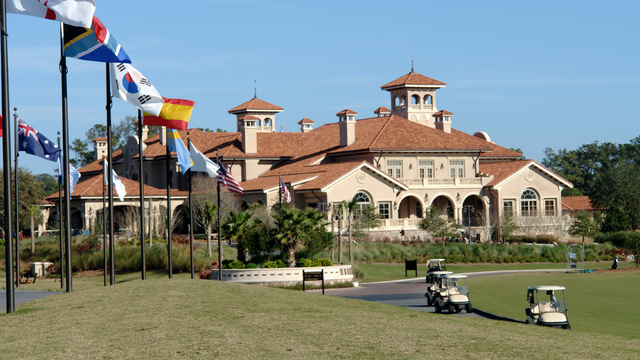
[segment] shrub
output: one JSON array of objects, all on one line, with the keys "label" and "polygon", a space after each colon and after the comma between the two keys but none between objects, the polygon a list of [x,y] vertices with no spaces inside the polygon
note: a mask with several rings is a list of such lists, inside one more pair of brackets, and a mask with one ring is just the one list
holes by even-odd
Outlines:
[{"label": "shrub", "polygon": [[333,266],[333,262],[330,259],[326,258],[319,258],[321,259],[317,259],[313,262],[316,262],[318,265],[315,266]]},{"label": "shrub", "polygon": [[257,268],[257,265],[253,263],[247,263],[246,266],[247,269],[253,269]]},{"label": "shrub", "polygon": [[199,278],[202,279],[207,279],[207,280],[211,278],[211,270],[209,269],[202,269],[201,271],[200,269]]},{"label": "shrub", "polygon": [[268,261],[264,263],[264,268],[282,268],[286,266],[284,262],[282,260],[278,259],[274,261]]},{"label": "shrub", "polygon": [[352,265],[352,271],[354,278],[355,279],[362,280],[366,278],[366,273],[363,269],[356,265]]},{"label": "shrub", "polygon": [[312,260],[304,258],[299,260],[297,266],[300,267],[312,267],[316,266],[313,260]]}]

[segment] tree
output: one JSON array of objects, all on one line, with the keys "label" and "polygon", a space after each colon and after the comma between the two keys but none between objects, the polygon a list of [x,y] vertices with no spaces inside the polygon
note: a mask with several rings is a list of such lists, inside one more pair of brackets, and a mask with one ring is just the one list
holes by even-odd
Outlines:
[{"label": "tree", "polygon": [[[594,188],[590,194],[590,198],[596,207],[604,209],[608,209],[607,213],[616,212],[625,213],[623,214],[614,214],[616,219],[623,220],[628,217],[628,223],[623,225],[635,227],[640,223],[640,170],[637,164],[627,160],[614,164],[610,164],[606,170],[596,173],[594,184]],[[608,214],[607,218],[612,219]]]},{"label": "tree", "polygon": [[432,206],[425,214],[424,218],[419,222],[418,227],[429,234],[434,238],[438,237],[443,238],[443,243],[445,238],[455,237],[458,236],[458,225],[453,222],[453,219],[448,218],[445,213],[439,212],[435,206]]},{"label": "tree", "polygon": [[248,261],[248,254],[247,252],[248,248],[245,243],[255,223],[252,219],[253,213],[248,210],[238,212],[229,209],[227,220],[221,224],[225,235],[228,236],[229,240],[233,240],[237,242],[238,260],[244,262]]},{"label": "tree", "polygon": [[349,201],[343,200],[342,204],[347,211],[348,226],[349,256],[349,260],[352,264],[353,260],[352,246],[352,242],[351,235],[352,237],[351,229],[351,225],[352,221],[353,213],[358,204],[358,199],[355,197]]},{"label": "tree", "polygon": [[636,232],[633,232],[625,239],[624,246],[630,253],[630,255],[633,255],[636,267],[640,267],[640,233]]},{"label": "tree", "polygon": [[295,253],[300,250],[310,238],[312,233],[327,225],[324,221],[324,214],[316,211],[315,209],[309,208],[303,211],[295,208],[282,208],[281,215],[277,214],[273,215],[276,220],[276,223],[279,229],[279,233],[275,237],[285,246],[287,259],[286,260],[288,267],[295,267]]},{"label": "tree", "polygon": [[582,245],[584,249],[584,241],[585,237],[593,238],[598,232],[598,224],[593,220],[591,216],[584,211],[580,211],[576,217],[575,221],[573,223],[569,228],[569,234],[582,237]]},{"label": "tree", "polygon": [[30,220],[30,225],[31,247],[31,254],[35,254],[35,239],[34,235],[35,229],[35,221],[42,222],[42,215],[39,207],[34,205],[27,206],[27,210]]},{"label": "tree", "polygon": [[374,205],[370,205],[361,208],[357,213],[353,225],[354,233],[357,238],[361,238],[364,234],[365,229],[368,232],[372,229],[379,227],[383,224],[383,220],[380,215],[376,206]]},{"label": "tree", "polygon": [[54,193],[58,191],[58,184],[57,177],[55,177],[49,174],[44,173],[35,176],[35,179],[41,183],[43,187],[45,197]]},{"label": "tree", "polygon": [[[44,188],[41,182],[37,181],[36,178],[28,169],[20,167],[18,170],[19,194],[19,220],[20,228],[23,229],[29,227],[31,219],[27,210],[30,205],[41,205],[45,196],[44,192]],[[4,219],[5,208],[4,207],[4,194],[0,192],[0,227],[4,229],[5,228]],[[12,186],[12,210],[13,216],[12,218],[15,222],[15,187]],[[4,187],[4,179],[0,177],[0,187]],[[12,169],[11,179],[14,180],[15,169]]]},{"label": "tree", "polygon": [[211,241],[212,225],[217,222],[217,213],[218,209],[217,206],[212,204],[209,200],[205,200],[203,209],[200,213],[201,219],[203,223],[206,230],[207,248],[208,257],[212,257],[211,248]]},{"label": "tree", "polygon": [[[510,150],[517,152],[521,154],[523,154],[523,150],[522,152],[521,148],[510,148]],[[517,160],[526,160],[526,158],[524,155]]]},{"label": "tree", "polygon": [[497,226],[501,237],[505,242],[512,240],[513,234],[517,231],[519,227],[515,220],[515,214],[511,211],[504,211]]}]

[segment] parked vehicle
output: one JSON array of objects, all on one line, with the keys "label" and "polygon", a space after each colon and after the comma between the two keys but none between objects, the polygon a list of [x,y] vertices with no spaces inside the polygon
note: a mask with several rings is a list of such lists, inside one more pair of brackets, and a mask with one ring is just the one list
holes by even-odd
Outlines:
[{"label": "parked vehicle", "polygon": [[533,324],[552,327],[556,328],[571,329],[567,316],[567,311],[565,299],[565,288],[560,286],[534,286],[528,288],[527,295],[527,300],[529,303],[529,307],[525,309],[528,324]]},{"label": "parked vehicle", "polygon": [[429,259],[427,262],[427,266],[428,268],[426,276],[426,282],[429,283],[434,283],[438,276],[434,276],[430,273],[433,273],[435,271],[446,271],[445,259]]},{"label": "parked vehicle", "polygon": [[463,275],[447,274],[449,275],[442,275],[435,281],[440,282],[441,289],[435,292],[435,297],[433,301],[436,313],[439,313],[446,309],[451,314],[464,309],[467,313],[471,313],[473,309],[468,296],[467,276]]},{"label": "parked vehicle", "polygon": [[452,274],[452,271],[435,271],[431,273],[437,280],[432,283],[427,289],[425,296],[427,299],[427,306],[433,306],[433,302],[435,298],[435,293],[440,290],[444,288],[442,279],[446,281],[446,278],[439,279],[439,276]]}]

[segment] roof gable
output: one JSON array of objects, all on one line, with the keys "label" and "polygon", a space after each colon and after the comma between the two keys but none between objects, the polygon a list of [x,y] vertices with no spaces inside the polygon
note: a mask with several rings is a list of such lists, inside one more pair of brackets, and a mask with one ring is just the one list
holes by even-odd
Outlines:
[{"label": "roof gable", "polygon": [[250,110],[256,111],[261,110],[280,112],[284,109],[283,108],[259,99],[258,98],[254,98],[250,100],[227,111],[230,113],[234,113],[243,112]]},{"label": "roof gable", "polygon": [[401,77],[386,84],[380,87],[384,90],[399,87],[404,87],[413,85],[426,86],[432,86],[441,87],[446,85],[445,83],[428,77],[415,72],[412,70],[411,72]]}]

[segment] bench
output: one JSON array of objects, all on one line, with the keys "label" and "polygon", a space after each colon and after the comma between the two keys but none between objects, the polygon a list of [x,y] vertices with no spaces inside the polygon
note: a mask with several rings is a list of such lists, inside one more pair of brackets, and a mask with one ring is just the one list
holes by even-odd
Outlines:
[{"label": "bench", "polygon": [[20,284],[33,284],[36,282],[37,276],[31,276],[30,272],[26,274],[21,274],[20,277],[19,282],[20,280]]}]

